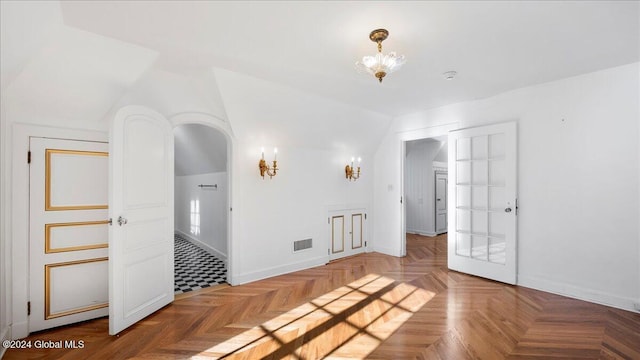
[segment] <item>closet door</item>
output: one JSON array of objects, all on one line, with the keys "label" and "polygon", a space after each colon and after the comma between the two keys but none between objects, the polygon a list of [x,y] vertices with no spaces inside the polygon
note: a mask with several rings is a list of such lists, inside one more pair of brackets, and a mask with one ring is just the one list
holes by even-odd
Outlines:
[{"label": "closet door", "polygon": [[331,242],[330,253],[331,259],[342,257],[345,252],[345,218],[344,214],[335,214],[330,217],[331,231]]},{"label": "closet door", "polygon": [[435,230],[436,234],[441,234],[447,232],[447,188],[448,176],[446,172],[436,172],[435,175]]},{"label": "closet door", "polygon": [[362,209],[341,210],[330,212],[328,217],[329,229],[329,254],[330,260],[333,260],[362,253],[366,251],[366,212]]},{"label": "closet door", "polygon": [[108,213],[107,207],[108,193],[108,143],[98,142],[41,138],[31,138],[30,143],[30,234],[29,280],[31,311],[29,318],[29,331],[32,332],[104,316],[108,314]]}]

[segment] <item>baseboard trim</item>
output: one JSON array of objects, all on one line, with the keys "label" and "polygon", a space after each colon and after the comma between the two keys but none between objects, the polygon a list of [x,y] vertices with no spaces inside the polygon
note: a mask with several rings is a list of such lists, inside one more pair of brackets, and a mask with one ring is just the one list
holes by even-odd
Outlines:
[{"label": "baseboard trim", "polygon": [[[9,325],[0,332],[0,341],[1,339],[4,343],[5,340],[11,340],[10,329]],[[3,357],[5,352],[6,352],[6,348],[3,346],[1,347],[0,348],[0,359]]]},{"label": "baseboard trim", "polygon": [[311,259],[290,264],[263,269],[262,270],[238,275],[234,277],[234,285],[238,285],[256,281],[280,275],[324,265],[329,261],[328,256],[322,256]]},{"label": "baseboard trim", "polygon": [[430,237],[434,237],[438,235],[437,233],[433,232],[427,232],[416,230],[407,229],[407,233],[413,234]]},{"label": "baseboard trim", "polygon": [[28,322],[18,322],[20,323],[15,323],[11,325],[10,324],[9,335],[12,339],[19,339],[27,337],[29,334]]},{"label": "baseboard trim", "polygon": [[401,254],[399,249],[395,249],[384,247],[374,246],[373,248],[373,252],[376,252],[391,256],[398,257],[402,257],[402,254]]},{"label": "baseboard trim", "polygon": [[223,260],[227,264],[227,255],[221,252],[207,244],[195,238],[188,234],[174,228],[174,232],[183,237],[195,245],[206,251],[217,258]]},{"label": "baseboard trim", "polygon": [[517,279],[517,284],[521,286],[547,292],[572,298],[585,301],[599,304],[633,312],[640,313],[640,310],[634,308],[635,299],[614,295],[600,291],[555,281],[540,277],[530,276],[523,276],[519,275]]}]

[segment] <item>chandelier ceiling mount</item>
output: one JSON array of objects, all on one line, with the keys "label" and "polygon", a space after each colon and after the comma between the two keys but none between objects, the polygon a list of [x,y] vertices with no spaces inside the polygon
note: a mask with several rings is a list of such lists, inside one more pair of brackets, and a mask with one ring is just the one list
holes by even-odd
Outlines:
[{"label": "chandelier ceiling mount", "polygon": [[402,55],[398,56],[395,52],[391,52],[385,55],[382,52],[382,43],[389,35],[388,30],[380,28],[372,31],[369,36],[369,39],[377,44],[378,53],[373,56],[364,56],[361,61],[356,62],[356,67],[361,70],[373,75],[381,82],[386,75],[395,71],[401,67],[405,62],[405,57]]}]

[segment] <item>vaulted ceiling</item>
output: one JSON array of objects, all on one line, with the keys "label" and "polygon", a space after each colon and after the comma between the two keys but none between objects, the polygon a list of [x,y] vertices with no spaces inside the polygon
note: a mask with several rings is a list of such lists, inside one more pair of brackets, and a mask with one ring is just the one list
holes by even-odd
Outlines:
[{"label": "vaulted ceiling", "polygon": [[[640,9],[638,1],[296,1],[0,1],[0,58],[3,120],[86,126],[106,129],[108,116],[124,104],[148,105],[168,117],[185,112],[208,114],[229,123],[234,133],[252,146],[271,145],[337,149],[345,154],[374,152],[393,117],[448,104],[489,97],[505,91],[640,61]],[[375,45],[367,38],[370,30],[385,26],[391,34],[383,44],[384,52],[396,51],[407,56],[406,66],[379,84],[372,76],[355,72],[354,61],[375,52]],[[441,73],[451,70],[459,72],[454,81],[444,80]]]},{"label": "vaulted ceiling", "polygon": [[[195,1],[69,1],[62,3],[62,14],[66,25],[141,46],[158,52],[160,64],[173,71],[191,73],[215,66],[285,84],[346,103],[393,116],[452,103],[487,97],[508,90],[638,61],[639,57],[639,7],[636,1],[390,1],[386,2],[328,1],[245,1],[241,2]],[[363,56],[375,52],[375,44],[368,39],[369,31],[380,27],[388,28],[390,35],[383,45],[385,51],[396,51],[407,56],[407,63],[401,71],[388,76],[382,84],[354,70],[354,62]],[[455,69],[459,75],[454,81],[444,81],[441,73]]]}]

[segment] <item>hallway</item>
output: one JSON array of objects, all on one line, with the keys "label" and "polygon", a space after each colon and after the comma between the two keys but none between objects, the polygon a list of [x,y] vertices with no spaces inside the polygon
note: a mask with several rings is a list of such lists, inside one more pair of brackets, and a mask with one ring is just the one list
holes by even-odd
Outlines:
[{"label": "hallway", "polygon": [[221,260],[215,257],[177,234],[174,237],[174,290],[176,295],[207,288],[212,286],[226,283],[226,264]]}]

